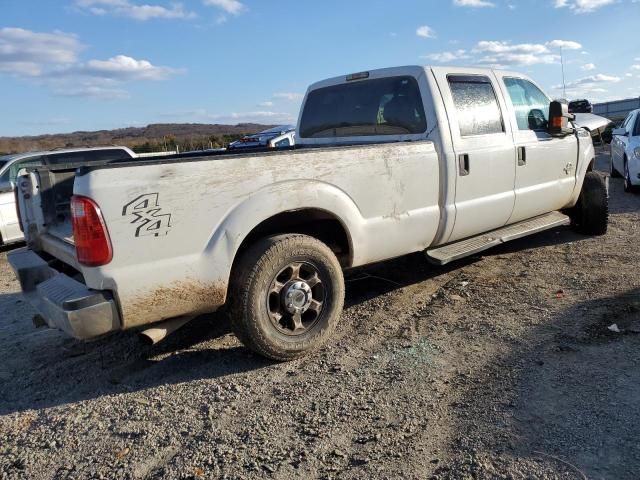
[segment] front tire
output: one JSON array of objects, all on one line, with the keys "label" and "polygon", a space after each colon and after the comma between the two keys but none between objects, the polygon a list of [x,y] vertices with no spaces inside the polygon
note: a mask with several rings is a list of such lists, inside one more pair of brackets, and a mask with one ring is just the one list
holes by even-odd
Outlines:
[{"label": "front tire", "polygon": [[345,290],[342,269],[334,253],[321,241],[306,235],[290,234],[269,237],[259,240],[243,254],[233,272],[231,298],[231,314],[233,327],[238,337],[248,348],[261,355],[274,360],[285,361],[300,357],[323,346],[334,331],[343,308]]},{"label": "front tire", "polygon": [[613,159],[613,155],[611,152],[610,159],[611,157],[610,166],[610,177],[613,178],[620,178],[623,176],[616,170]]},{"label": "front tire", "polygon": [[634,193],[638,191],[638,187],[633,185],[631,182],[631,178],[629,169],[628,160],[626,156],[625,155],[624,162],[624,191],[630,193]]},{"label": "front tire", "polygon": [[606,183],[604,176],[598,173],[592,171],[586,173],[578,202],[574,209],[573,215],[574,225],[579,232],[588,235],[602,235],[606,234],[608,227],[608,193]]}]

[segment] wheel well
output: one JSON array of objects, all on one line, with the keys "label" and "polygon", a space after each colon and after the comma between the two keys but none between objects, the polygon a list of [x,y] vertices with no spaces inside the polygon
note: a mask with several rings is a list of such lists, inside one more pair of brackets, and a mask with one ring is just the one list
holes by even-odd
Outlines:
[{"label": "wheel well", "polygon": [[587,172],[593,171],[594,170],[595,160],[596,159],[592,159],[587,168]]},{"label": "wheel well", "polygon": [[258,239],[277,234],[294,233],[309,235],[325,243],[334,253],[342,265],[346,267],[351,264],[352,252],[350,238],[341,221],[331,214],[325,211],[317,209],[304,209],[284,212],[271,217],[257,225],[242,242],[235,258],[237,258]]}]

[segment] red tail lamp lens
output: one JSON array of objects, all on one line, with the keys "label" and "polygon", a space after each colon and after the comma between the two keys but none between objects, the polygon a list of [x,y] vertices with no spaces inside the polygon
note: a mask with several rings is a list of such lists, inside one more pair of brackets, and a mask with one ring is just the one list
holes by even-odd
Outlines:
[{"label": "red tail lamp lens", "polygon": [[110,239],[99,207],[94,201],[86,197],[80,196],[73,196],[71,200],[71,212],[73,227],[74,241],[78,260],[80,264],[87,266],[101,266],[107,264],[112,260],[113,254]]}]

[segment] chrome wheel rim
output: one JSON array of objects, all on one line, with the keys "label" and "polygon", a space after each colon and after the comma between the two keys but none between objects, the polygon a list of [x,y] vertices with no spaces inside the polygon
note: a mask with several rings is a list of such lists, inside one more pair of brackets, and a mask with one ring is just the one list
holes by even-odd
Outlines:
[{"label": "chrome wheel rim", "polygon": [[266,305],[270,320],[274,327],[281,333],[288,336],[298,336],[307,332],[317,324],[323,311],[325,300],[325,288],[318,269],[309,262],[291,262],[279,271],[272,280],[266,298]]}]

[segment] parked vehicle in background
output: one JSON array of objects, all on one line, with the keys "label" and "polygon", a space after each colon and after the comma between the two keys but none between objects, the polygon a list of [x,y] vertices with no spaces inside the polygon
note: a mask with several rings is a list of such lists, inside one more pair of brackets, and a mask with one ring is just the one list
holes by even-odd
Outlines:
[{"label": "parked vehicle in background", "polygon": [[631,192],[640,190],[640,108],[629,113],[627,117],[619,128],[614,129],[612,133],[613,137],[610,148],[611,150],[611,177],[617,177],[623,176],[624,181],[624,188],[626,192]]},{"label": "parked vehicle in background", "polygon": [[[326,343],[338,323],[346,291],[342,270],[422,251],[434,263],[445,264],[514,239],[569,223],[585,234],[605,234],[608,222],[608,194],[604,177],[593,171],[595,154],[590,133],[573,122],[565,104],[551,101],[533,81],[521,73],[474,68],[409,66],[356,73],[318,82],[308,89],[298,122],[295,148],[249,153],[241,149],[199,156],[98,164],[72,169],[53,165],[33,168],[19,178],[19,200],[28,246],[8,255],[24,292],[51,327],[60,328],[76,338],[88,339],[113,331],[157,324],[145,333],[154,342],[198,314],[212,312],[226,305],[238,338],[257,353],[276,360],[294,359]],[[43,185],[56,194],[43,196]]]},{"label": "parked vehicle in background", "polygon": [[128,148],[124,147],[102,147],[98,148],[69,149],[50,151],[34,152],[10,155],[0,157],[0,244],[7,244],[21,241],[24,237],[19,225],[14,192],[15,181],[18,171],[22,168],[46,165],[53,166],[61,164],[83,164],[93,161],[105,161],[126,158],[133,158],[137,155]]},{"label": "parked vehicle in background", "polygon": [[593,113],[593,106],[589,101],[585,99],[570,101],[568,105],[569,113]]},{"label": "parked vehicle in background", "polygon": [[281,125],[252,135],[248,135],[231,143],[227,148],[231,150],[236,149],[263,148],[281,148],[290,147],[295,145],[295,126],[291,125]]}]

